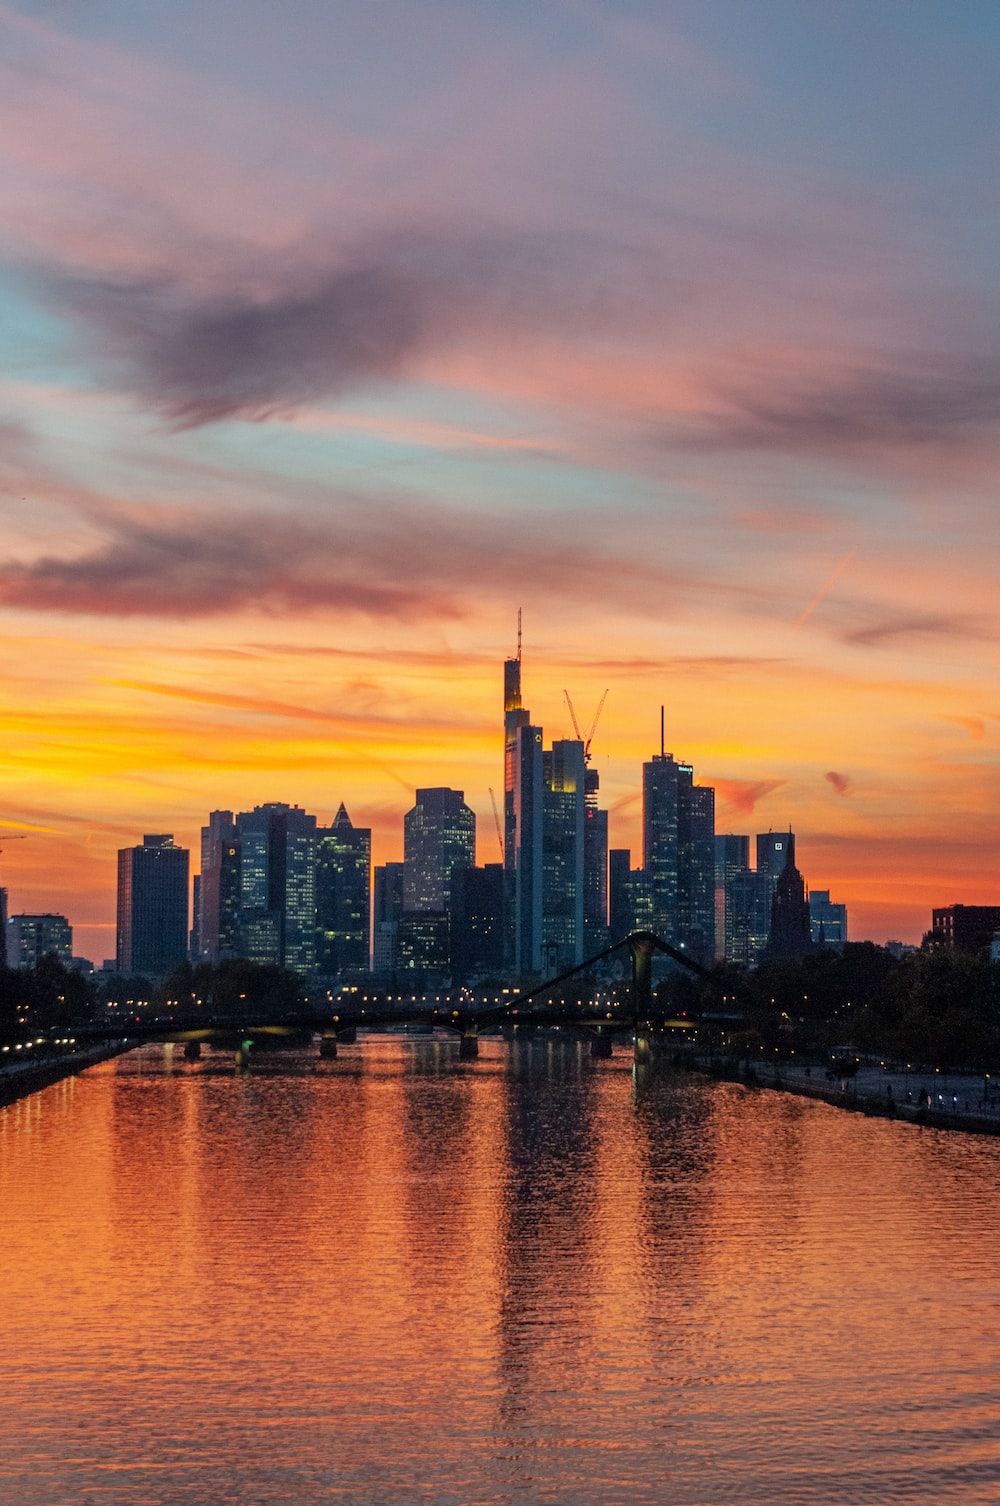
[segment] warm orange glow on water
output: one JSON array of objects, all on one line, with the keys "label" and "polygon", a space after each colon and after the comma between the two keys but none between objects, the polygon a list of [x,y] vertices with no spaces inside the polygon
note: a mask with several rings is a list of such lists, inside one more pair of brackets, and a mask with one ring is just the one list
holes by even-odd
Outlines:
[{"label": "warm orange glow on water", "polygon": [[0,1111],[0,1193],[4,1208],[5,1353],[0,1487],[22,1506],[96,1495],[116,1506],[144,1499],[215,1502],[233,1490],[262,1505],[330,1499],[603,1502],[891,1503],[922,1494],[960,1506],[986,1506],[1000,1484],[1000,1448],[993,1427],[1000,1393],[998,1142],[873,1121],[785,1096],[693,1082],[620,1059],[595,1064],[580,1044],[556,1037],[516,1047],[486,1040],[476,1063],[459,1065],[454,1041],[369,1039],[322,1065],[300,1053],[258,1056],[251,1072],[235,1076],[229,1055],[209,1051],[195,1067],[153,1046]]}]

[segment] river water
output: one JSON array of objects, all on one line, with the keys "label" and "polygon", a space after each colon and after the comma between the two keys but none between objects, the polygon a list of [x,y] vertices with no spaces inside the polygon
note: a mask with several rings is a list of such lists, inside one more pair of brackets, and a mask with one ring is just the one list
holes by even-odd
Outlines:
[{"label": "river water", "polygon": [[221,1052],[190,1065],[161,1047],[146,1047],[0,1111],[3,1338],[0,1384],[0,1501],[11,1506],[263,1506],[328,1502],[705,1506],[1000,1501],[1000,1141],[874,1121],[790,1096],[695,1081],[621,1058],[595,1063],[575,1041],[484,1042],[479,1060],[460,1064],[452,1042],[373,1037],[321,1064],[305,1053],[262,1056],[241,1076]]}]

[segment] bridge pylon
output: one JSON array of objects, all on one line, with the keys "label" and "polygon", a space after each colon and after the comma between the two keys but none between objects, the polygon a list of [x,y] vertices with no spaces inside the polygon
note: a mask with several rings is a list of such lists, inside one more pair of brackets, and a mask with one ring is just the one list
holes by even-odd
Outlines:
[{"label": "bridge pylon", "polygon": [[632,932],[627,939],[632,965],[632,990],[634,1025],[634,1055],[637,1063],[649,1063],[651,1056],[650,1029],[649,1023],[652,1012],[652,954],[660,945],[658,939],[652,932]]}]

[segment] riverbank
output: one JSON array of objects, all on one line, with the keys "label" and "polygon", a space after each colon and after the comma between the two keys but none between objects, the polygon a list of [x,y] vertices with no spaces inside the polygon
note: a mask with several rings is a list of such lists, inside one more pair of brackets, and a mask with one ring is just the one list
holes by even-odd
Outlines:
[{"label": "riverbank", "polygon": [[714,1077],[827,1102],[839,1108],[873,1117],[894,1118],[914,1125],[1000,1136],[1000,1087],[984,1074],[943,1074],[938,1071],[899,1071],[865,1063],[852,1078],[828,1077],[823,1067],[782,1063],[777,1067],[702,1059],[700,1067]]},{"label": "riverbank", "polygon": [[0,1066],[0,1108],[51,1085],[69,1076],[76,1075],[88,1067],[117,1056],[130,1047],[125,1041],[112,1041],[77,1047],[57,1054],[5,1061]]}]

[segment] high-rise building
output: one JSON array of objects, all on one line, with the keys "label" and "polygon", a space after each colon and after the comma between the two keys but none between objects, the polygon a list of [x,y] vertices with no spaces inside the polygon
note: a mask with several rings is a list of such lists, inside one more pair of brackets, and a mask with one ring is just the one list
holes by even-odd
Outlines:
[{"label": "high-rise building", "polygon": [[368,971],[370,950],[371,829],[353,826],[345,807],[341,802],[331,827],[317,829],[316,860],[316,967],[320,974],[329,977],[353,978]]},{"label": "high-rise building", "polygon": [[627,938],[633,931],[652,931],[652,908],[648,880],[645,869],[631,869],[631,853],[629,849],[611,849],[609,856],[609,926],[611,943],[617,943]]},{"label": "high-rise building", "polygon": [[784,865],[777,879],[771,910],[771,924],[767,943],[760,960],[777,961],[796,958],[812,950],[812,944],[809,903],[803,878],[795,863],[795,837],[790,831],[783,835],[783,846],[779,850],[784,853]]},{"label": "high-rise building", "polygon": [[464,792],[445,788],[417,789],[415,807],[404,816],[404,909],[409,912],[446,913],[450,895],[451,875],[456,867],[472,867],[475,863],[476,821],[474,812],[464,802]]},{"label": "high-rise building", "polygon": [[760,833],[756,837],[756,870],[759,874],[769,876],[774,885],[786,865],[790,840],[794,849],[794,834],[789,831]]},{"label": "high-rise building", "polygon": [[746,957],[740,954],[746,950],[746,937],[749,930],[745,905],[740,903],[750,886],[744,882],[746,875],[751,873],[749,862],[749,836],[736,834],[716,834],[715,841],[716,930],[716,955],[718,959],[746,961]]},{"label": "high-rise building", "polygon": [[54,956],[67,967],[72,964],[72,929],[66,916],[54,914],[22,915],[9,916],[6,927],[6,965],[11,968],[34,968],[45,956]]},{"label": "high-rise building", "polygon": [[518,836],[516,791],[520,775],[520,758],[517,739],[519,730],[530,725],[530,713],[522,706],[521,675],[521,615],[518,611],[517,657],[507,659],[504,664],[504,864],[505,871],[504,906],[504,959],[507,970],[516,970],[518,965],[518,945],[517,941],[519,906],[517,887]]},{"label": "high-rise building", "polygon": [[513,891],[512,895],[514,943],[513,970],[516,975],[535,975],[542,970],[543,906],[544,762],[542,729],[527,722],[516,727],[513,762],[513,826],[506,855],[513,863]]},{"label": "high-rise building", "polygon": [[848,939],[848,929],[847,908],[845,904],[832,902],[830,898],[830,891],[813,889],[809,894],[809,906],[811,933],[813,944],[837,949],[841,949]]},{"label": "high-rise building", "polygon": [[391,980],[396,971],[399,928],[403,913],[404,881],[404,866],[402,862],[389,862],[374,869],[373,916],[373,971],[378,977]]},{"label": "high-rise building", "polygon": [[196,908],[196,959],[213,964],[237,954],[239,949],[238,929],[240,906],[240,847],[232,811],[212,811],[207,825],[201,829],[201,871]]},{"label": "high-rise building", "polygon": [[118,852],[117,937],[117,968],[121,974],[163,977],[186,959],[188,943],[188,851],[175,845],[170,834],[144,836],[142,845]]},{"label": "high-rise building", "polygon": [[608,812],[598,807],[599,776],[596,770],[587,768],[585,776],[584,881],[584,956],[590,958],[605,949],[609,942],[608,837]]},{"label": "high-rise building", "polygon": [[488,864],[481,868],[458,867],[452,873],[449,934],[451,954],[451,977],[454,985],[464,985],[484,977],[499,978],[503,969],[503,921],[504,867],[499,864]]},{"label": "high-rise building", "polygon": [[661,725],[661,752],[643,765],[643,861],[652,909],[652,928],[664,941],[688,951],[692,957],[703,963],[712,960],[715,950],[715,884],[714,789],[695,785],[692,765],[678,762],[664,750]]},{"label": "high-rise building", "polygon": [[307,974],[314,970],[316,950],[316,911],[315,888],[316,818],[298,807],[274,801],[238,815],[235,824],[240,851],[240,900],[238,934],[241,955],[260,963],[272,963]]},{"label": "high-rise building", "polygon": [[519,613],[517,658],[506,660],[504,670],[504,911],[504,954],[507,971],[522,977],[565,969],[604,949],[608,940],[607,813],[597,806],[599,775],[588,767],[583,739],[556,740],[547,751],[543,746],[543,728],[534,724],[521,699],[521,637]]},{"label": "high-rise building", "polygon": [[583,741],[557,740],[542,755],[543,800],[542,841],[542,940],[543,968],[547,975],[561,971],[584,961],[585,869],[585,766]]},{"label": "high-rise building", "polygon": [[454,870],[475,866],[476,817],[465,803],[464,792],[442,787],[417,790],[415,807],[404,816],[403,914],[398,925],[397,970],[405,970],[414,983],[446,979],[450,970],[450,949],[448,915]]}]

